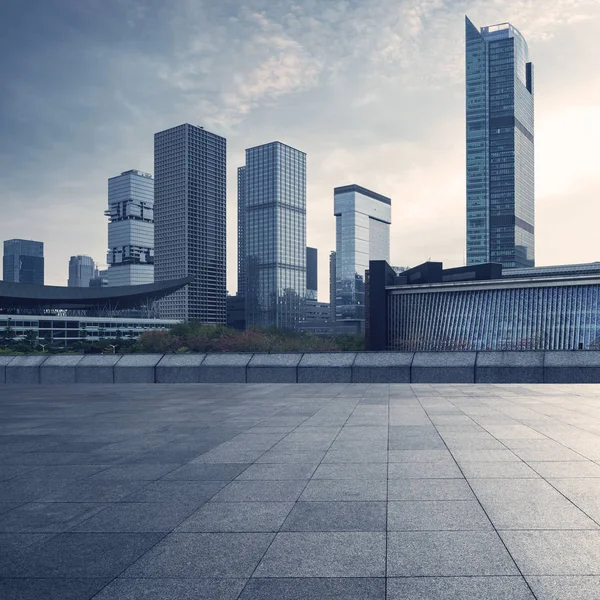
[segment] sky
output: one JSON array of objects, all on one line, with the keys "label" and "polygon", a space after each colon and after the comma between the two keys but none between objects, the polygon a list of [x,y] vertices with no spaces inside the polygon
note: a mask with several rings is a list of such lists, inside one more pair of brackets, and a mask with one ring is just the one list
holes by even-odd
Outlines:
[{"label": "sky", "polygon": [[244,163],[244,148],[277,140],[307,152],[307,244],[319,249],[319,300],[328,301],[328,256],[335,247],[333,187],[356,183],[392,198],[391,264],[411,267],[431,258],[454,267],[465,263],[465,228],[464,18],[467,14],[477,27],[510,21],[525,35],[535,67],[536,221],[536,265],[600,261],[600,68],[600,0],[75,0],[1,0],[0,13],[0,240],[18,237],[45,242],[46,284],[66,286],[69,256],[84,253],[104,264],[107,244],[107,179],[131,168],[153,173],[153,133],[189,121],[227,138],[227,285],[232,294],[237,288],[236,169]]}]

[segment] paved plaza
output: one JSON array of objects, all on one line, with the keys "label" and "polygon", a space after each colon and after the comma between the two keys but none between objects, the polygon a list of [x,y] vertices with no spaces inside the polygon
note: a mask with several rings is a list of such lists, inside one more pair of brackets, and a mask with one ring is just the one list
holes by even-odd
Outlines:
[{"label": "paved plaza", "polygon": [[192,384],[186,385],[6,386],[0,389],[0,599],[5,600],[260,600],[532,600],[594,600],[600,597],[600,386],[482,385]]}]

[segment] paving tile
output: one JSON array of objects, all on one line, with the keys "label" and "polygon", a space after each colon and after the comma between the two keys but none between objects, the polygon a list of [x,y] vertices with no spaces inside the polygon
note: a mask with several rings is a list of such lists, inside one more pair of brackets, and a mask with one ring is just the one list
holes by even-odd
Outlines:
[{"label": "paving tile", "polygon": [[164,539],[121,575],[127,578],[145,578],[149,577],[168,578],[247,578],[252,574],[275,536],[270,533],[172,533]]},{"label": "paving tile", "polygon": [[392,532],[388,533],[387,570],[388,577],[469,576],[485,576],[518,575],[517,569],[497,534],[493,532]]},{"label": "paving tile", "polygon": [[312,479],[308,484],[300,497],[300,501],[385,501],[387,497],[387,482],[383,480],[316,480]]},{"label": "paving tile", "polygon": [[170,532],[196,509],[188,504],[164,503],[121,503],[113,504],[72,528],[71,531],[84,532],[130,532],[134,533],[153,532]]},{"label": "paving tile", "polygon": [[305,486],[307,482],[303,480],[299,481],[288,480],[282,481],[240,481],[236,480],[228,484],[219,493],[215,495],[212,501],[217,502],[287,502],[297,500]]},{"label": "paving tile", "polygon": [[317,479],[344,480],[377,479],[381,480],[387,478],[387,464],[383,463],[329,463],[319,465],[312,477],[313,480]]},{"label": "paving tile", "polygon": [[325,451],[312,451],[294,452],[290,453],[277,451],[268,451],[256,460],[256,464],[268,463],[283,464],[317,464],[322,460],[325,455]]},{"label": "paving tile", "polygon": [[476,499],[467,482],[465,479],[397,479],[388,481],[388,500],[408,501],[429,500],[474,500]]},{"label": "paving tile", "polygon": [[281,527],[281,531],[344,531],[348,532],[357,531],[386,531],[386,506],[385,502],[297,502]]},{"label": "paving tile", "polygon": [[144,481],[102,480],[96,480],[88,479],[71,482],[54,492],[41,499],[45,502],[113,502],[121,500],[146,484]]},{"label": "paving tile", "polygon": [[527,600],[536,600],[523,578],[519,576],[499,576],[497,577],[424,577],[390,578],[387,585],[387,600]]},{"label": "paving tile", "polygon": [[600,575],[600,531],[502,531],[500,534],[508,549],[524,575],[551,575],[555,576],[564,575]]},{"label": "paving tile", "polygon": [[250,466],[237,477],[236,481],[251,480],[306,480],[310,479],[316,468],[318,463],[277,464],[266,463],[264,464],[254,464]]},{"label": "paving tile", "polygon": [[444,462],[422,463],[390,463],[388,471],[388,479],[435,479],[464,478],[461,472],[454,462]]},{"label": "paving tile", "polygon": [[149,533],[141,534],[109,534],[87,533],[62,533],[53,537],[42,545],[33,548],[0,567],[0,577],[92,578],[115,577],[156,544],[161,539],[162,534]]},{"label": "paving tile", "polygon": [[547,479],[554,478],[600,478],[600,466],[592,461],[562,462],[541,462],[531,461],[527,464],[543,477]]},{"label": "paving tile", "polygon": [[90,479],[97,480],[114,480],[137,481],[154,481],[170,473],[179,467],[179,463],[172,463],[168,464],[153,464],[115,465],[93,475]]},{"label": "paving tile", "polygon": [[278,533],[255,572],[255,577],[383,577],[385,573],[385,534],[370,532],[331,532]]},{"label": "paving tile", "polygon": [[509,461],[501,462],[492,462],[466,461],[460,463],[460,467],[464,475],[467,479],[521,479],[539,478],[539,474],[524,462]]},{"label": "paving tile", "polygon": [[563,576],[559,577],[549,576],[527,576],[527,581],[538,598],[544,600],[591,600],[596,598],[600,598],[600,576]]},{"label": "paving tile", "polygon": [[239,463],[229,464],[225,463],[215,464],[194,464],[190,463],[179,467],[169,472],[162,477],[163,480],[196,481],[230,481],[234,479],[244,471],[250,465],[247,463]]},{"label": "paving tile", "polygon": [[90,600],[98,592],[109,583],[110,579],[93,578],[85,579],[42,579],[38,578],[12,579],[0,579],[0,599],[5,600]]},{"label": "paving tile", "polygon": [[0,532],[39,533],[64,532],[102,510],[106,505],[98,503],[28,503],[18,507],[0,517]]},{"label": "paving tile", "polygon": [[165,481],[161,480],[149,483],[142,488],[124,498],[123,501],[128,502],[157,502],[159,503],[170,502],[194,504],[198,506],[209,500],[223,488],[228,483],[217,481]]},{"label": "paving tile", "polygon": [[388,520],[387,527],[388,531],[473,531],[492,530],[492,525],[477,501],[406,501],[404,502],[388,502]]},{"label": "paving tile", "polygon": [[251,578],[238,600],[337,600],[341,599],[364,600],[385,600],[385,580],[381,578]]},{"label": "paving tile", "polygon": [[236,600],[246,581],[245,579],[196,579],[152,578],[136,579],[120,578],[113,581],[94,598],[94,600],[225,600]]},{"label": "paving tile", "polygon": [[205,504],[177,527],[177,532],[274,532],[278,531],[294,505],[292,502],[210,502]]},{"label": "paving tile", "polygon": [[424,462],[428,463],[433,462],[445,462],[452,461],[452,455],[447,449],[432,449],[430,450],[391,450],[388,452],[389,462],[406,462],[410,463],[417,462],[419,463]]}]

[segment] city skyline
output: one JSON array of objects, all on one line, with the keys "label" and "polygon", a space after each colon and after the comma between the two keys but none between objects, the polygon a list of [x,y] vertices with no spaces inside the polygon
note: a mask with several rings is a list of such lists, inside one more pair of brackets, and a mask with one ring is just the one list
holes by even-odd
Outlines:
[{"label": "city skyline", "polygon": [[[79,68],[63,75],[60,84],[37,78],[26,68],[4,84],[3,114],[15,117],[4,122],[2,180],[6,182],[0,237],[40,238],[46,242],[48,284],[64,282],[67,257],[81,251],[98,259],[104,255],[106,229],[102,217],[106,178],[131,166],[152,172],[152,133],[180,122],[199,123],[229,139],[228,200],[228,291],[235,293],[235,170],[246,147],[277,138],[308,153],[307,244],[320,249],[319,280],[322,300],[326,298],[328,252],[335,247],[331,208],[333,187],[355,182],[395,198],[391,238],[391,264],[417,264],[430,256],[452,265],[463,264],[465,251],[464,130],[464,13],[478,23],[512,22],[527,38],[536,66],[537,203],[536,226],[536,264],[597,261],[593,224],[600,216],[595,200],[600,186],[592,152],[598,131],[596,99],[600,78],[587,60],[596,53],[599,7],[590,2],[517,3],[501,10],[481,2],[468,2],[455,9],[446,3],[420,5],[381,1],[366,2],[371,11],[351,1],[345,15],[335,6],[317,16],[313,2],[293,13],[285,1],[263,12],[256,1],[235,9],[233,3],[223,2],[220,14],[205,6],[200,14],[179,9],[165,23],[181,33],[179,55],[161,37],[152,52],[145,31],[155,33],[156,14],[134,10],[140,3],[121,2],[110,20],[96,19],[89,6],[73,8],[62,37],[70,41],[74,31],[93,29],[75,67],[94,62],[96,77],[90,80]],[[129,58],[141,59],[136,73],[106,70],[107,54],[119,50],[126,66]],[[215,30],[212,40],[223,55],[220,59],[191,44],[203,27]],[[29,13],[31,34],[41,32],[42,17],[50,18],[42,4],[34,2]],[[212,78],[213,96],[202,82],[217,75],[218,60],[230,61],[236,79]],[[110,92],[108,117],[94,101],[101,82]],[[151,77],[145,68],[150,60],[181,67]],[[89,125],[85,147],[59,127],[69,121],[69,132]],[[63,48],[44,34],[38,38],[54,61]],[[334,32],[353,22],[364,23],[361,36]],[[225,52],[222,39],[233,32],[239,41]],[[16,17],[13,30],[22,34],[25,24]],[[323,33],[333,34],[326,45],[316,43]],[[15,13],[16,3],[8,2],[0,10]],[[560,226],[562,244],[555,244],[555,229]],[[157,103],[150,103],[144,95],[151,90]],[[43,85],[52,86],[53,94],[43,94]],[[245,61],[243,49],[256,48]],[[120,45],[128,33],[133,45]],[[365,61],[358,55],[372,46]],[[43,97],[45,107],[30,104]],[[76,227],[82,220],[97,226]],[[23,66],[18,55],[11,67]],[[52,18],[65,17],[63,7]]]}]

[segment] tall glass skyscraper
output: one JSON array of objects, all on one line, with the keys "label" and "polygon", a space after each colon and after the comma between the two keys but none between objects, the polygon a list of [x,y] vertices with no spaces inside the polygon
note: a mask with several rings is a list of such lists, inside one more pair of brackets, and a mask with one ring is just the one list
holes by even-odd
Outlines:
[{"label": "tall glass skyscraper", "polygon": [[307,298],[313,300],[317,300],[318,296],[318,248],[306,247],[306,264]]},{"label": "tall glass skyscraper", "polygon": [[241,297],[246,297],[246,167],[239,167],[237,180],[238,186],[238,192],[237,196],[238,202],[238,288],[237,295]]},{"label": "tall glass skyscraper", "polygon": [[306,295],[306,154],[278,141],[246,150],[245,183],[245,204],[246,292],[247,324],[294,329],[302,318]]},{"label": "tall glass skyscraper", "polygon": [[18,239],[13,239],[4,241],[3,270],[3,280],[9,282],[44,285],[44,246],[42,242]]},{"label": "tall glass skyscraper", "polygon": [[336,218],[336,242],[335,265],[336,293],[335,303],[336,309],[336,321],[345,320],[365,320],[365,272],[369,267],[369,260],[389,260],[391,212],[391,199],[357,185],[349,185],[334,189],[334,214]]},{"label": "tall glass skyscraper", "polygon": [[155,281],[159,282],[189,275],[197,278],[181,290],[160,301],[161,318],[199,321],[208,324],[226,324],[226,139],[196,126],[184,124],[155,134]]},{"label": "tall glass skyscraper", "polygon": [[519,31],[508,23],[478,29],[466,17],[466,67],[467,253],[467,264],[498,262],[507,268],[534,266],[534,81],[533,66],[529,59],[527,43]]},{"label": "tall glass skyscraper", "polygon": [[109,217],[107,262],[109,266],[107,276],[109,286],[124,286],[154,283],[154,180],[151,174],[135,170],[130,170],[108,179],[108,209],[104,214]]}]

